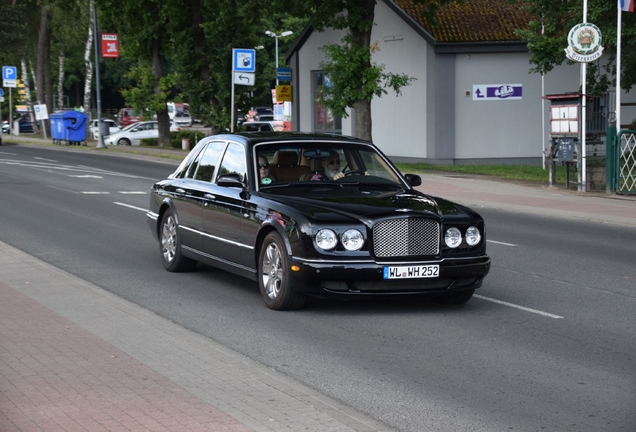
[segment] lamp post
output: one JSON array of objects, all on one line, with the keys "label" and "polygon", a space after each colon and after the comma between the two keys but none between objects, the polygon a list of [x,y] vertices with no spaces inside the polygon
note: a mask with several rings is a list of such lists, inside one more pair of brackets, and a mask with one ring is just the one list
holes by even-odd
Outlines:
[{"label": "lamp post", "polygon": [[283,37],[288,36],[293,34],[293,32],[292,31],[288,31],[282,32],[279,36],[275,33],[268,30],[265,34],[276,39],[275,43],[276,51],[275,49],[276,61],[276,77],[277,75],[276,83],[277,87],[279,83],[277,70],[278,68],[278,41],[279,37]]}]

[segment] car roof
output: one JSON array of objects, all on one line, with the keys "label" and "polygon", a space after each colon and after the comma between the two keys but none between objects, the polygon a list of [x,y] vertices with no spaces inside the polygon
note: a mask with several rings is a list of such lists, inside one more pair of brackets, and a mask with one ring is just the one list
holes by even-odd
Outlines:
[{"label": "car roof", "polygon": [[360,143],[369,144],[369,142],[361,139],[344,135],[321,133],[295,132],[267,131],[261,132],[249,132],[245,133],[241,132],[232,134],[220,134],[207,137],[206,141],[212,139],[230,140],[242,142],[248,145],[271,142],[302,142],[311,141],[322,142],[320,141],[328,142],[339,141],[343,143]]}]

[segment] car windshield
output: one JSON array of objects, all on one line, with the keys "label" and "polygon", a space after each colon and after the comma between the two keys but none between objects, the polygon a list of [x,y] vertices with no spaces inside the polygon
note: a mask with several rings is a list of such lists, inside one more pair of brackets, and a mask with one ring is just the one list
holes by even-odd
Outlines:
[{"label": "car windshield", "polygon": [[344,187],[348,185],[367,185],[380,184],[388,186],[403,187],[405,186],[398,172],[384,156],[377,152],[374,147],[364,144],[335,142],[331,143],[327,142],[322,143],[310,142],[304,143],[295,142],[293,143],[261,144],[254,146],[256,178],[260,179],[259,189],[263,190],[292,185],[303,187],[322,188],[333,185]]}]

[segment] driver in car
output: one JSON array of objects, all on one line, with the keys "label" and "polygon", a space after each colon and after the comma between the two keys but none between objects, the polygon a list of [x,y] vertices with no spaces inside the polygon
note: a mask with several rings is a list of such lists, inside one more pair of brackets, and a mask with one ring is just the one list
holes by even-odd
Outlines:
[{"label": "driver in car", "polygon": [[337,180],[345,176],[340,170],[340,159],[338,153],[334,151],[330,151],[330,156],[322,159],[323,172],[320,172],[313,175],[310,180],[314,181],[315,180],[321,181],[330,180]]}]

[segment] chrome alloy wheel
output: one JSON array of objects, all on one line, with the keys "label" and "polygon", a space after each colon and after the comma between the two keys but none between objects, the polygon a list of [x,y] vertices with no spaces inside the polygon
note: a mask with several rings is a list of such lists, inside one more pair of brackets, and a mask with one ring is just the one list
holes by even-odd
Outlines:
[{"label": "chrome alloy wheel", "polygon": [[169,215],[164,221],[162,228],[161,241],[162,249],[162,253],[164,258],[166,262],[171,263],[174,259],[176,254],[177,240],[177,227],[174,219],[172,215]]},{"label": "chrome alloy wheel", "polygon": [[276,243],[272,242],[267,245],[264,258],[262,262],[262,280],[267,296],[272,299],[276,299],[280,292],[283,282],[284,275],[282,265],[281,253]]}]

